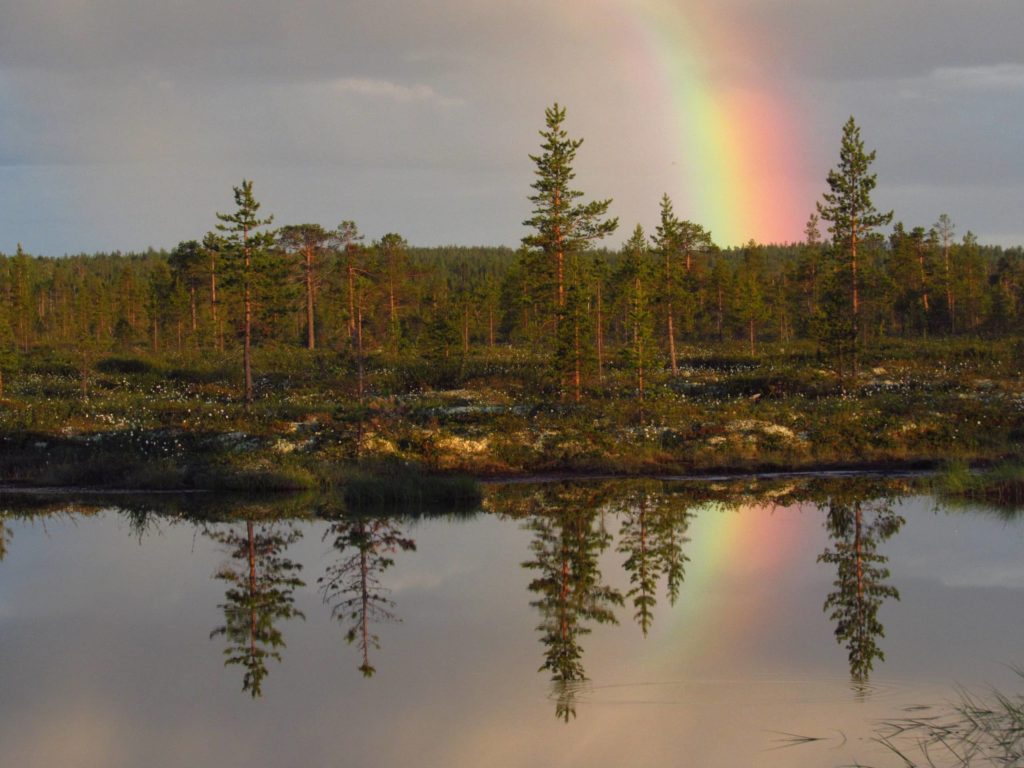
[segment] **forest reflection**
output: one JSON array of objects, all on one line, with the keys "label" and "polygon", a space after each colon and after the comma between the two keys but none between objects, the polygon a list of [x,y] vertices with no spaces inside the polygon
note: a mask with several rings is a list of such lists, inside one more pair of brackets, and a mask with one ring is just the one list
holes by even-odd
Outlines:
[{"label": "forest reflection", "polygon": [[[683,550],[690,514],[688,505],[648,487],[627,487],[624,492],[612,484],[585,486],[557,485],[540,488],[528,502],[529,518],[523,526],[534,534],[530,546],[533,558],[522,565],[536,574],[528,588],[538,597],[529,604],[540,612],[541,622],[537,627],[544,649],[544,661],[539,670],[550,673],[557,718],[567,721],[576,716],[575,699],[586,679],[581,639],[592,631],[591,624],[618,624],[615,609],[630,601],[635,619],[645,638],[653,621],[659,583],[664,577],[667,599],[674,606],[685,574],[686,555]],[[625,556],[623,568],[629,575],[629,587],[625,594],[604,583],[598,560],[614,541],[607,524],[609,516],[621,518],[617,552]]]},{"label": "forest reflection", "polygon": [[[581,693],[588,687],[586,640],[600,627],[632,621],[642,641],[678,602],[687,603],[686,574],[706,529],[693,526],[698,517],[796,507],[821,514],[827,545],[806,557],[832,569],[831,588],[818,593],[838,644],[845,649],[848,671],[855,690],[865,696],[871,671],[885,660],[881,608],[899,603],[898,586],[892,584],[883,545],[902,530],[906,521],[897,511],[903,498],[921,491],[911,478],[785,478],[766,481],[699,481],[622,480],[489,485],[480,514],[512,522],[530,536],[520,561],[540,652],[536,671],[548,678],[556,716],[566,722],[575,718]],[[301,556],[292,554],[311,525],[327,546],[315,583],[317,597],[356,654],[356,668],[368,679],[378,670],[381,626],[402,620],[388,582],[397,563],[418,550],[410,531],[422,510],[353,515],[343,512],[336,500],[284,501],[279,509],[265,499],[219,501],[210,509],[198,509],[193,499],[184,510],[164,499],[148,507],[142,500],[116,505],[50,502],[0,509],[0,561],[9,560],[14,544],[11,520],[61,515],[88,516],[111,511],[121,514],[140,543],[171,525],[192,525],[223,554],[224,562],[212,575],[224,585],[223,599],[216,604],[223,619],[209,634],[223,642],[224,665],[241,669],[243,693],[258,699],[274,663],[282,661],[289,621],[306,619],[296,600],[307,588]]]},{"label": "forest reflection", "polygon": [[[690,524],[702,508],[716,515],[749,507],[771,508],[813,504],[825,512],[830,545],[816,559],[835,566],[837,576],[822,608],[835,625],[835,637],[847,650],[849,672],[855,691],[864,696],[874,663],[885,659],[877,640],[885,634],[877,613],[886,599],[899,599],[898,590],[886,582],[890,575],[877,546],[897,533],[905,521],[893,508],[910,489],[905,480],[845,479],[841,481],[807,481],[781,484],[733,483],[680,483],[645,481],[547,485],[525,489],[511,486],[488,498],[489,510],[526,519],[524,527],[534,533],[530,546],[533,557],[522,566],[538,573],[528,587],[540,597],[530,603],[542,616],[538,626],[545,657],[539,671],[550,673],[557,718],[567,721],[576,716],[576,698],[587,680],[582,642],[596,624],[618,624],[617,609],[629,602],[634,620],[645,638],[654,622],[659,590],[663,590],[670,608],[675,605],[685,578]],[[614,541],[606,526],[609,517],[619,520],[617,552],[625,557],[621,565],[630,582],[625,594],[605,584],[597,562]]]}]

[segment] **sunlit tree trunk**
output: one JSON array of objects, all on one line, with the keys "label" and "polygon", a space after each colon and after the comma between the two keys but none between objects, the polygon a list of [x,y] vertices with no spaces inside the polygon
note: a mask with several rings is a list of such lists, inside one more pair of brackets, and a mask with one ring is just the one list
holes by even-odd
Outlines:
[{"label": "sunlit tree trunk", "polygon": [[852,219],[851,234],[851,262],[852,284],[852,330],[853,344],[851,352],[851,372],[855,383],[858,377],[858,353],[860,334],[860,309],[858,279],[858,223],[855,215]]},{"label": "sunlit tree trunk", "polygon": [[314,269],[314,250],[313,246],[306,246],[305,251],[305,274],[307,341],[307,349],[315,350],[315,292]]},{"label": "sunlit tree trunk", "polygon": [[250,273],[251,267],[251,251],[248,244],[248,228],[243,228],[243,237],[244,268],[243,281],[243,312],[244,334],[243,360],[244,376],[244,399],[247,406],[252,403],[254,396],[251,361],[251,334],[252,312],[251,283]]},{"label": "sunlit tree trunk", "polygon": [[603,360],[604,342],[601,281],[598,280],[596,288],[596,342],[597,364],[598,381],[603,383]]},{"label": "sunlit tree trunk", "polygon": [[577,403],[582,400],[582,352],[581,345],[579,321],[578,317],[573,317],[574,327],[574,398]]},{"label": "sunlit tree trunk", "polygon": [[211,257],[210,284],[211,318],[212,320],[215,345],[218,351],[223,351],[224,347],[223,342],[223,335],[221,332],[220,321],[218,311],[217,283],[216,262],[215,258]]}]

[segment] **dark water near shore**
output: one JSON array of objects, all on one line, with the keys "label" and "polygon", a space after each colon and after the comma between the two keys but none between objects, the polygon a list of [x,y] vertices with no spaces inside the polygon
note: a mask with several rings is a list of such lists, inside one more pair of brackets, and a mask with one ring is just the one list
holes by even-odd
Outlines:
[{"label": "dark water near shore", "polygon": [[[815,766],[901,763],[872,740],[879,721],[950,700],[957,685],[1020,687],[1010,665],[1024,662],[1024,520],[969,508],[947,510],[899,482],[838,479],[819,484],[786,479],[757,486],[629,481],[490,486],[482,510],[436,517],[393,510],[379,515],[303,517],[299,502],[277,512],[271,502],[182,511],[163,501],[152,514],[144,501],[18,507],[5,498],[0,580],[0,765],[49,766],[668,766]],[[784,734],[817,737],[819,741],[794,745]]]}]

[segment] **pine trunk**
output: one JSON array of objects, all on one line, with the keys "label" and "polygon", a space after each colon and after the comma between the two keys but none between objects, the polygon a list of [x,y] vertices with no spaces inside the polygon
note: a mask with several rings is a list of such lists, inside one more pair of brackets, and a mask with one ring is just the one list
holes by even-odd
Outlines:
[{"label": "pine trunk", "polygon": [[361,403],[364,395],[364,372],[363,349],[362,316],[362,298],[360,295],[357,307],[357,311],[355,339],[357,355],[358,375],[358,398]]},{"label": "pine trunk", "polygon": [[581,402],[582,398],[581,384],[582,382],[582,356],[579,321],[578,318],[574,318],[574,398],[577,403]]},{"label": "pine trunk", "polygon": [[[640,329],[641,293],[641,285],[639,275],[634,280],[634,317],[633,332],[637,365],[637,373],[638,395],[639,401],[643,404],[645,393],[644,366],[644,347]],[[641,408],[641,422],[643,419],[643,413]]]},{"label": "pine trunk", "polygon": [[858,376],[858,351],[860,340],[860,332],[858,274],[858,257],[857,248],[858,244],[857,231],[857,222],[854,218],[851,242],[852,301],[853,319],[851,362],[851,373],[855,384]]},{"label": "pine trunk", "polygon": [[213,327],[214,341],[216,348],[221,352],[224,348],[218,311],[217,282],[216,275],[216,263],[214,259],[211,259],[210,286],[211,312]]},{"label": "pine trunk", "polygon": [[349,313],[348,322],[350,338],[355,339],[356,322],[355,295],[355,268],[353,262],[353,255],[352,250],[349,250],[347,268],[348,296]]},{"label": "pine trunk", "polygon": [[397,356],[398,348],[397,306],[396,301],[395,290],[393,277],[389,277],[388,288],[389,317],[391,341],[394,352]]},{"label": "pine trunk", "polygon": [[950,325],[950,332],[955,334],[955,302],[951,278],[950,255],[949,245],[944,243],[944,267],[946,287],[946,299]]},{"label": "pine trunk", "polygon": [[721,284],[717,288],[717,302],[716,325],[716,329],[718,341],[721,342],[723,338],[723,317],[724,313],[723,296],[723,290]]},{"label": "pine trunk", "polygon": [[927,287],[925,266],[924,261],[924,251],[919,246],[918,251],[918,259],[922,293],[922,304],[925,315],[923,326],[923,335],[927,336],[928,320],[928,316],[930,312],[930,308],[929,295]]},{"label": "pine trunk", "polygon": [[596,298],[596,344],[598,381],[603,384],[603,352],[604,346],[602,300],[602,294],[600,281],[598,280]]},{"label": "pine trunk", "polygon": [[307,349],[311,350],[315,350],[315,328],[314,324],[315,302],[313,249],[307,246],[305,257],[306,316],[307,326]]},{"label": "pine trunk", "polygon": [[670,257],[667,248],[665,254],[665,289],[668,296],[667,309],[667,332],[672,375],[677,377],[678,373],[676,346],[674,330],[674,314],[673,303],[671,299],[673,289]]},{"label": "pine trunk", "polygon": [[247,408],[252,403],[254,396],[251,363],[251,321],[252,317],[251,280],[251,253],[248,243],[248,231],[244,229],[243,234],[244,264],[243,289],[244,335],[243,361],[244,373],[244,400]]},{"label": "pine trunk", "polygon": [[669,346],[671,370],[674,377],[678,375],[677,353],[674,330],[673,311],[673,307],[670,301],[668,305],[667,322],[667,330]]}]

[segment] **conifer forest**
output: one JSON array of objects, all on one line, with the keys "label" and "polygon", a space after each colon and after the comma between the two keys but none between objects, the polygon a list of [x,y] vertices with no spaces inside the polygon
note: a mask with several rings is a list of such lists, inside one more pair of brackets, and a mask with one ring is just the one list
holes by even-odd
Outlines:
[{"label": "conifer forest", "polygon": [[[843,128],[838,161],[808,216],[804,241],[721,248],[702,223],[688,220],[664,194],[655,231],[624,227],[610,213],[613,201],[576,189],[574,166],[584,143],[569,130],[564,106],[547,108],[528,192],[532,210],[520,247],[415,247],[396,230],[370,242],[341,211],[338,223],[281,223],[259,205],[257,183],[244,179],[211,218],[215,225],[166,251],[35,256],[26,247],[0,257],[0,428],[9,447],[3,471],[7,480],[91,481],[74,447],[92,439],[149,468],[113,474],[121,482],[178,486],[261,481],[273,487],[324,483],[324,460],[346,466],[398,461],[422,469],[486,474],[545,470],[648,471],[1012,459],[1024,439],[1020,373],[1024,360],[1024,249],[983,246],[943,211],[931,222],[906,222],[874,206],[875,160],[852,117]],[[43,461],[43,473],[31,447],[52,434],[69,458]],[[205,449],[246,480],[206,477]],[[222,451],[224,441],[245,439],[254,451]]]}]

